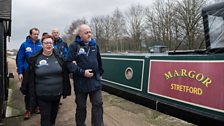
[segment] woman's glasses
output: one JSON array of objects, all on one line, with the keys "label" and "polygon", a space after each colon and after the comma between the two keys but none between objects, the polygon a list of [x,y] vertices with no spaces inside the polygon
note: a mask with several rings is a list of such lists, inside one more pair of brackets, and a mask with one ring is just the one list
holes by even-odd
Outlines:
[{"label": "woman's glasses", "polygon": [[43,42],[44,45],[53,45],[53,42]]}]

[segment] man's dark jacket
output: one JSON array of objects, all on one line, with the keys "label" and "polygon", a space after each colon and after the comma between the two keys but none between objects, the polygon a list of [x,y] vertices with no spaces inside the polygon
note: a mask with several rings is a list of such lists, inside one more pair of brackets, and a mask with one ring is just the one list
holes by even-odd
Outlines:
[{"label": "man's dark jacket", "polygon": [[68,46],[66,42],[62,40],[62,38],[57,39],[59,40],[54,40],[54,49],[57,50],[60,55],[63,56],[64,60],[67,56],[68,50]]},{"label": "man's dark jacket", "polygon": [[[101,60],[100,52],[99,48],[94,39],[91,39],[90,42],[86,43],[82,41],[81,40],[79,36],[77,36],[75,40],[69,47],[68,55],[67,56],[68,68],[69,72],[73,73],[74,85],[74,90],[80,92],[89,92],[98,90],[102,88],[101,79],[101,77],[103,73],[102,61]],[[90,78],[88,78],[84,76],[84,71],[87,69],[92,69],[94,74],[94,76]],[[76,64],[73,62],[74,60],[76,63]]]}]

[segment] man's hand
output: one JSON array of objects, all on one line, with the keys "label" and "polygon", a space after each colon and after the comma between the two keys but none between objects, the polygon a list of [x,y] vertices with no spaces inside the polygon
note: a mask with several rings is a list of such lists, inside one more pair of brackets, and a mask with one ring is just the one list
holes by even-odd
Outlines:
[{"label": "man's hand", "polygon": [[93,77],[94,73],[93,74],[92,69],[87,69],[86,71],[85,69],[84,76],[89,78],[92,77]]},{"label": "man's hand", "polygon": [[24,75],[20,74],[18,76],[19,81],[22,81],[23,80],[23,76]]},{"label": "man's hand", "polygon": [[77,64],[75,60],[71,62],[74,63],[76,66]]}]

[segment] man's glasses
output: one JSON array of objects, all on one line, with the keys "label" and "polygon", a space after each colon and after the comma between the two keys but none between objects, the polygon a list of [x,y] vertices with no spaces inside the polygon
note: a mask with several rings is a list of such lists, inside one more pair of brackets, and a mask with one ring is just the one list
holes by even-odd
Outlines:
[{"label": "man's glasses", "polygon": [[90,31],[85,32],[83,33],[86,34],[86,35],[90,33],[91,34],[93,32]]},{"label": "man's glasses", "polygon": [[53,45],[53,42],[43,42],[44,45]]}]

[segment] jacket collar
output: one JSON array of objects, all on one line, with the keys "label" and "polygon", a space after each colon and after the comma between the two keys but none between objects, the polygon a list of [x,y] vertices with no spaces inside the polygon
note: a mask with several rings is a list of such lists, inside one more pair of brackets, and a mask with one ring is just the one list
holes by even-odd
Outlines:
[{"label": "jacket collar", "polygon": [[[81,40],[81,37],[80,36],[76,36],[75,41],[73,42],[80,44],[82,46],[86,45],[85,44],[85,42]],[[91,46],[95,46],[96,45],[96,41],[92,38],[91,39],[88,43],[90,43],[87,45]]]},{"label": "jacket collar", "polygon": [[[26,42],[31,43],[33,43],[31,36],[30,38],[29,36],[26,40]],[[40,40],[38,39],[35,44],[40,44]]]},{"label": "jacket collar", "polygon": [[55,40],[54,39],[54,43],[59,43],[63,42],[62,38],[59,37],[57,41]]}]

